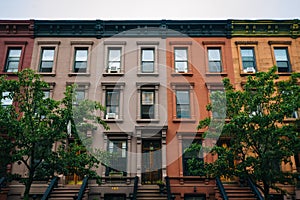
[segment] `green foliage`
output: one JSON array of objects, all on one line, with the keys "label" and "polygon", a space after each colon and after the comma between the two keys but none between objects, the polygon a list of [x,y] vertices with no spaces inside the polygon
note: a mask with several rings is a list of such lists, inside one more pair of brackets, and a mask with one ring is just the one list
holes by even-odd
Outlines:
[{"label": "green foliage", "polygon": [[[212,151],[218,154],[218,159],[215,163],[207,164],[209,169],[212,174],[216,175],[233,176],[248,176],[255,182],[263,182],[261,189],[265,195],[266,199],[268,199],[270,188],[277,189],[276,183],[293,183],[293,173],[280,170],[280,163],[291,164],[290,157],[298,153],[300,149],[298,120],[286,121],[287,118],[291,118],[293,112],[299,109],[300,105],[300,92],[299,81],[300,75],[295,73],[291,76],[289,80],[282,81],[278,80],[277,68],[273,67],[267,72],[260,72],[253,76],[248,76],[242,91],[236,91],[228,79],[223,80],[226,92],[226,104],[227,108],[226,115],[230,121],[224,124],[221,137],[230,136],[230,148],[217,147]],[[207,119],[199,122],[199,128],[205,127]],[[232,164],[235,159],[235,165]]]},{"label": "green foliage", "polygon": [[[67,175],[74,172],[78,175],[88,175],[94,177],[97,175],[93,169],[97,168],[101,160],[108,156],[99,150],[93,150],[92,155],[83,144],[91,144],[91,140],[87,135],[87,131],[91,131],[97,128],[99,124],[106,129],[109,127],[94,113],[99,113],[105,109],[99,103],[86,100],[78,105],[73,106],[74,92],[74,86],[68,87],[65,93],[65,98],[59,101],[44,97],[44,90],[49,88],[48,84],[42,80],[39,75],[35,74],[33,70],[27,69],[18,73],[18,80],[7,80],[6,77],[0,77],[0,98],[3,99],[2,93],[9,91],[9,98],[13,99],[14,103],[8,107],[0,106],[0,127],[3,134],[0,138],[0,148],[4,150],[2,153],[7,156],[1,156],[1,171],[4,172],[7,164],[17,162],[24,165],[28,172],[27,176],[22,179],[25,185],[24,199],[28,199],[30,188],[33,180],[42,179],[47,179],[56,174],[62,174]],[[71,131],[68,133],[67,125],[71,123]],[[71,137],[74,142],[69,143]],[[56,151],[52,151],[55,147]]]}]

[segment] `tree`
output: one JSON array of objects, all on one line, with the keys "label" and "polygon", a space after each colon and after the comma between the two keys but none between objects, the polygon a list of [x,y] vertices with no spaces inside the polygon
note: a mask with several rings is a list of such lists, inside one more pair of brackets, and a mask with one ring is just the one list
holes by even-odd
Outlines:
[{"label": "tree", "polygon": [[[255,76],[249,76],[241,91],[235,90],[229,79],[224,79],[224,83],[226,96],[226,118],[230,120],[222,126],[222,131],[221,138],[225,136],[230,137],[229,148],[225,148],[221,146],[216,146],[212,152],[218,153],[219,159],[214,163],[207,163],[206,166],[211,173],[215,175],[219,175],[230,176],[234,175],[239,176],[246,176],[252,179],[254,183],[263,183],[257,185],[264,194],[265,199],[270,199],[270,188],[280,190],[277,183],[293,183],[295,173],[283,171],[279,168],[282,163],[287,164],[291,164],[291,156],[298,154],[300,149],[299,130],[297,126],[299,119],[295,120],[285,120],[291,118],[292,114],[300,108],[300,89],[299,82],[300,74],[296,73],[292,74],[288,80],[282,81],[278,80],[277,68],[273,67],[267,72],[260,72],[255,74]],[[211,122],[211,117],[200,121],[198,129],[204,128],[209,126]],[[213,106],[209,105],[208,107],[209,111]]]},{"label": "tree", "polygon": [[[5,170],[7,162],[14,163],[23,164],[27,170],[27,176],[20,179],[25,185],[24,199],[28,199],[31,186],[34,180],[48,178],[57,174],[61,174],[76,173],[80,175],[96,175],[93,169],[97,167],[101,160],[105,158],[105,153],[98,151],[97,158],[86,149],[84,145],[90,139],[87,137],[81,137],[88,130],[95,129],[99,123],[106,129],[109,127],[99,117],[95,115],[95,111],[101,112],[105,109],[99,103],[86,100],[75,107],[72,102],[74,98],[73,91],[74,87],[68,87],[65,93],[65,98],[60,101],[57,101],[50,98],[45,98],[43,90],[49,88],[48,84],[41,79],[40,76],[30,69],[26,69],[18,73],[18,80],[9,80],[4,77],[0,77],[0,99],[13,99],[13,104],[9,106],[0,106],[0,127],[3,134],[0,138],[0,148],[5,149],[9,158],[6,162],[1,162],[1,168]],[[72,145],[68,145],[68,139],[71,135],[75,141]],[[59,144],[59,147],[53,152],[54,144]],[[84,150],[79,156],[76,152]],[[68,132],[68,124],[72,127]]]}]

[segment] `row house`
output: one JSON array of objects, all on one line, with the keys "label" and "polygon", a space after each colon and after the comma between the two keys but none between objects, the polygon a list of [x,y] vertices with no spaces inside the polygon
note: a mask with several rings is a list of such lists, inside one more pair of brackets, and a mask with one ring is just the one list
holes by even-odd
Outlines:
[{"label": "row house", "polygon": [[[0,70],[10,78],[15,78],[14,72],[30,67],[43,76],[44,80],[50,85],[50,89],[44,91],[45,95],[56,100],[62,99],[67,85],[77,84],[75,104],[84,99],[96,100],[107,108],[101,117],[109,124],[110,130],[104,130],[100,127],[88,135],[93,138],[93,147],[103,149],[116,155],[116,159],[96,170],[102,178],[102,184],[98,185],[94,180],[89,181],[89,199],[129,199],[133,191],[135,176],[139,178],[138,188],[151,190],[152,186],[168,178],[174,199],[200,200],[217,198],[214,179],[193,174],[187,167],[188,161],[197,154],[202,161],[213,162],[217,157],[203,152],[185,153],[186,149],[193,143],[210,146],[212,142],[204,137],[205,130],[197,130],[198,121],[215,113],[206,111],[206,106],[210,101],[210,95],[216,91],[225,91],[221,80],[226,76],[240,90],[247,77],[259,71],[264,71],[276,64],[281,79],[285,79],[293,72],[299,72],[299,20],[140,20],[128,21],[76,20],[53,20],[5,21],[1,20],[0,25]],[[74,174],[60,178],[60,184],[67,186],[81,184],[82,178]],[[23,188],[17,183],[12,183],[9,199],[18,198]],[[299,156],[294,156],[294,166],[282,166],[283,170],[296,170],[299,166]],[[20,165],[13,165],[11,170],[25,176],[26,172]],[[37,186],[40,193],[46,190],[47,184]],[[297,118],[299,113],[294,111],[290,118]],[[220,138],[219,145],[228,142]]]}]

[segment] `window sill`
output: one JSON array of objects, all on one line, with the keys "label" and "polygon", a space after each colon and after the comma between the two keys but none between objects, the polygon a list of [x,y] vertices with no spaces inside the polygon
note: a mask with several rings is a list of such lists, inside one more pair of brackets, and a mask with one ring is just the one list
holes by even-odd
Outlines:
[{"label": "window sill", "polygon": [[227,76],[227,72],[208,72],[207,71],[206,76]]},{"label": "window sill", "polygon": [[106,76],[124,76],[124,73],[108,73],[107,72],[103,73],[104,78]]},{"label": "window sill", "polygon": [[257,73],[251,73],[253,72],[246,73],[242,72],[241,71],[240,76],[253,76]]},{"label": "window sill", "polygon": [[283,76],[289,76],[293,73],[291,72],[277,72],[278,75]]},{"label": "window sill", "polygon": [[104,119],[102,120],[108,123],[122,123],[123,121],[123,119]]},{"label": "window sill", "polygon": [[45,76],[56,76],[56,73],[50,72],[52,73],[46,72],[37,72],[37,73],[42,75]]},{"label": "window sill", "polygon": [[171,76],[193,76],[193,73],[189,72],[183,73],[176,72],[172,72]]},{"label": "window sill", "polygon": [[157,73],[143,73],[141,72],[136,75],[138,76],[159,76],[159,74]]},{"label": "window sill", "polygon": [[72,72],[68,74],[69,77],[74,76],[90,76],[90,73],[78,73]]},{"label": "window sill", "polygon": [[0,75],[4,75],[13,76],[17,76],[17,73],[16,75],[17,72],[0,72]]},{"label": "window sill", "polygon": [[177,123],[194,123],[197,121],[194,119],[189,119],[185,118],[179,119],[181,118],[176,118],[172,120],[174,121],[172,122]]},{"label": "window sill", "polygon": [[297,118],[286,118],[282,121],[285,122],[294,122],[299,119]]},{"label": "window sill", "polygon": [[135,120],[139,123],[151,122],[158,123],[159,121],[159,119],[137,119]]}]

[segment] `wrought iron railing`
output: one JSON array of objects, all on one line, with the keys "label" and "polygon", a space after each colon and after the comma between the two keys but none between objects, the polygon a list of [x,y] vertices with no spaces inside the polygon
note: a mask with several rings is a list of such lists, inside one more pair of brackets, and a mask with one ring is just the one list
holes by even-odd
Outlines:
[{"label": "wrought iron railing", "polygon": [[132,200],[136,200],[137,198],[137,194],[138,186],[139,178],[137,175],[134,179],[134,184],[133,193],[131,197]]},{"label": "wrought iron railing", "polygon": [[176,196],[172,195],[171,191],[170,180],[168,176],[165,177],[166,186],[167,198],[168,200],[172,200],[176,198],[174,197]]},{"label": "wrought iron railing", "polygon": [[0,192],[2,188],[3,187],[5,186],[6,178],[5,177],[1,177],[0,182]]},{"label": "wrought iron railing", "polygon": [[57,187],[58,179],[58,177],[54,177],[51,181],[42,198],[40,199],[43,200],[47,200],[49,197],[53,189],[53,188]]},{"label": "wrought iron railing", "polygon": [[217,177],[216,180],[216,184],[218,188],[223,199],[224,200],[228,200],[228,197],[222,182],[221,181],[219,177]]},{"label": "wrought iron railing", "polygon": [[82,184],[78,193],[77,199],[75,200],[82,200],[84,194],[88,184],[88,176],[86,176],[83,180]]},{"label": "wrought iron railing", "polygon": [[249,186],[251,189],[253,193],[254,193],[258,200],[264,200],[264,199],[260,192],[255,185],[250,177],[247,178],[247,179]]}]

